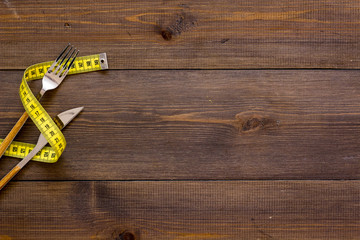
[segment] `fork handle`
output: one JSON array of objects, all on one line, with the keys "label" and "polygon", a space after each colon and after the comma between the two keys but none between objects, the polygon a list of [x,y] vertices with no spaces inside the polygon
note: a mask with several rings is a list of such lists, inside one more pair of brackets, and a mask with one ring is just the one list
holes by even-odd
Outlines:
[{"label": "fork handle", "polygon": [[0,159],[4,153],[22,127],[28,118],[29,116],[27,112],[24,112],[23,114],[3,141],[0,146]]},{"label": "fork handle", "polygon": [[9,173],[0,180],[0,189],[1,191],[3,187],[21,170],[21,167],[17,166],[15,166]]}]

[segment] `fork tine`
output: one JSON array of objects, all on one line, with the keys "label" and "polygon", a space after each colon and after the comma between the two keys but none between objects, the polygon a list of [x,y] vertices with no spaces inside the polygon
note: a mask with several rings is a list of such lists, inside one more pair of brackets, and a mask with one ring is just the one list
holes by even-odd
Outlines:
[{"label": "fork tine", "polygon": [[65,68],[65,71],[59,76],[61,77],[65,77],[69,71],[73,64],[79,52],[79,50],[75,51],[77,50],[75,48],[74,52],[76,51],[75,55],[72,57],[72,60],[70,64],[66,67],[67,62],[71,59],[69,57],[68,61],[64,64]]},{"label": "fork tine", "polygon": [[66,47],[58,57],[56,60],[56,62],[60,59],[63,54],[67,49],[70,45],[71,47],[71,45],[69,42],[68,45]]},{"label": "fork tine", "polygon": [[74,62],[80,50],[77,50],[77,51],[71,62],[68,67],[68,71],[70,69]]},{"label": "fork tine", "polygon": [[50,67],[49,66],[48,72],[51,72],[54,68],[58,62],[59,60],[71,45],[69,42],[68,44],[58,57],[56,59]]},{"label": "fork tine", "polygon": [[62,69],[63,68],[62,65],[65,60],[71,51],[72,51],[73,48],[72,45],[66,53],[64,57],[63,56],[61,61],[56,68],[54,72],[56,74],[58,73],[59,69]]},{"label": "fork tine", "polygon": [[77,49],[75,48],[71,53],[69,57],[68,57],[66,62],[64,64],[62,68],[62,70],[66,69],[67,67],[67,65],[71,58],[73,58],[74,54],[75,53]]}]

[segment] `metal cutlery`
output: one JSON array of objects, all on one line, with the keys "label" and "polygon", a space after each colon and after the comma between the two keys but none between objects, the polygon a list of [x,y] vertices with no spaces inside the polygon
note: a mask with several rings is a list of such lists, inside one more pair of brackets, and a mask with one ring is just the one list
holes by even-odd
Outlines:
[{"label": "metal cutlery", "polygon": [[[42,98],[46,91],[54,89],[59,86],[69,71],[76,58],[79,51],[70,44],[69,43],[66,47],[56,59],[47,71],[44,76],[42,80],[42,88],[37,97],[38,101]],[[0,159],[4,153],[24,124],[29,117],[27,112],[24,112],[23,114],[3,141],[0,146]]]},{"label": "metal cutlery", "polygon": [[[41,133],[36,144],[36,145],[31,152],[16,165],[9,173],[0,180],[0,191],[21,169],[47,144],[47,140],[45,138]],[[61,113],[54,118],[58,119],[55,121],[60,129],[64,128],[67,124],[79,114],[83,109],[83,107],[81,107],[77,108],[71,109]]]}]

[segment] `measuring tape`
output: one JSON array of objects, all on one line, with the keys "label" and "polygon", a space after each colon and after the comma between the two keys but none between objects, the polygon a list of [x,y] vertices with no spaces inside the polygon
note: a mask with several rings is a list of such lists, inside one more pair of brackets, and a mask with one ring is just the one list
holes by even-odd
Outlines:
[{"label": "measuring tape", "polygon": [[[53,163],[56,162],[66,147],[66,141],[61,131],[53,120],[41,105],[34,95],[29,87],[27,82],[43,78],[48,69],[52,65],[53,61],[36,64],[29,67],[25,70],[19,90],[20,99],[26,111],[37,127],[47,140],[51,147],[44,147],[32,160],[49,163]],[[101,54],[85,56],[76,58],[68,74],[76,74],[101,70],[108,69],[106,54],[102,52]],[[24,158],[35,146],[35,144],[24,143],[13,141],[3,155],[19,158]],[[4,139],[0,139],[0,145],[3,140]]]}]

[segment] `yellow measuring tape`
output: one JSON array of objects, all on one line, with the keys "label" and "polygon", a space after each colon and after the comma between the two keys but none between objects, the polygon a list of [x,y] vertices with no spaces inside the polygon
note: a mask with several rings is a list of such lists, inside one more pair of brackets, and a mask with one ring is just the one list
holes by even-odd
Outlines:
[{"label": "yellow measuring tape", "polygon": [[[54,61],[50,61],[33,65],[27,68],[24,73],[19,91],[20,98],[26,111],[41,133],[45,136],[51,147],[44,147],[32,160],[49,163],[53,163],[56,162],[66,147],[66,141],[61,131],[53,120],[41,105],[30,89],[27,82],[39,79],[42,79],[45,73]],[[105,52],[100,54],[85,56],[76,58],[68,74],[75,74],[103,70],[108,68],[107,60]],[[35,146],[35,144],[31,144],[13,141],[4,154],[4,155],[19,158],[24,158]],[[0,145],[3,140],[4,139],[0,139]]]}]

